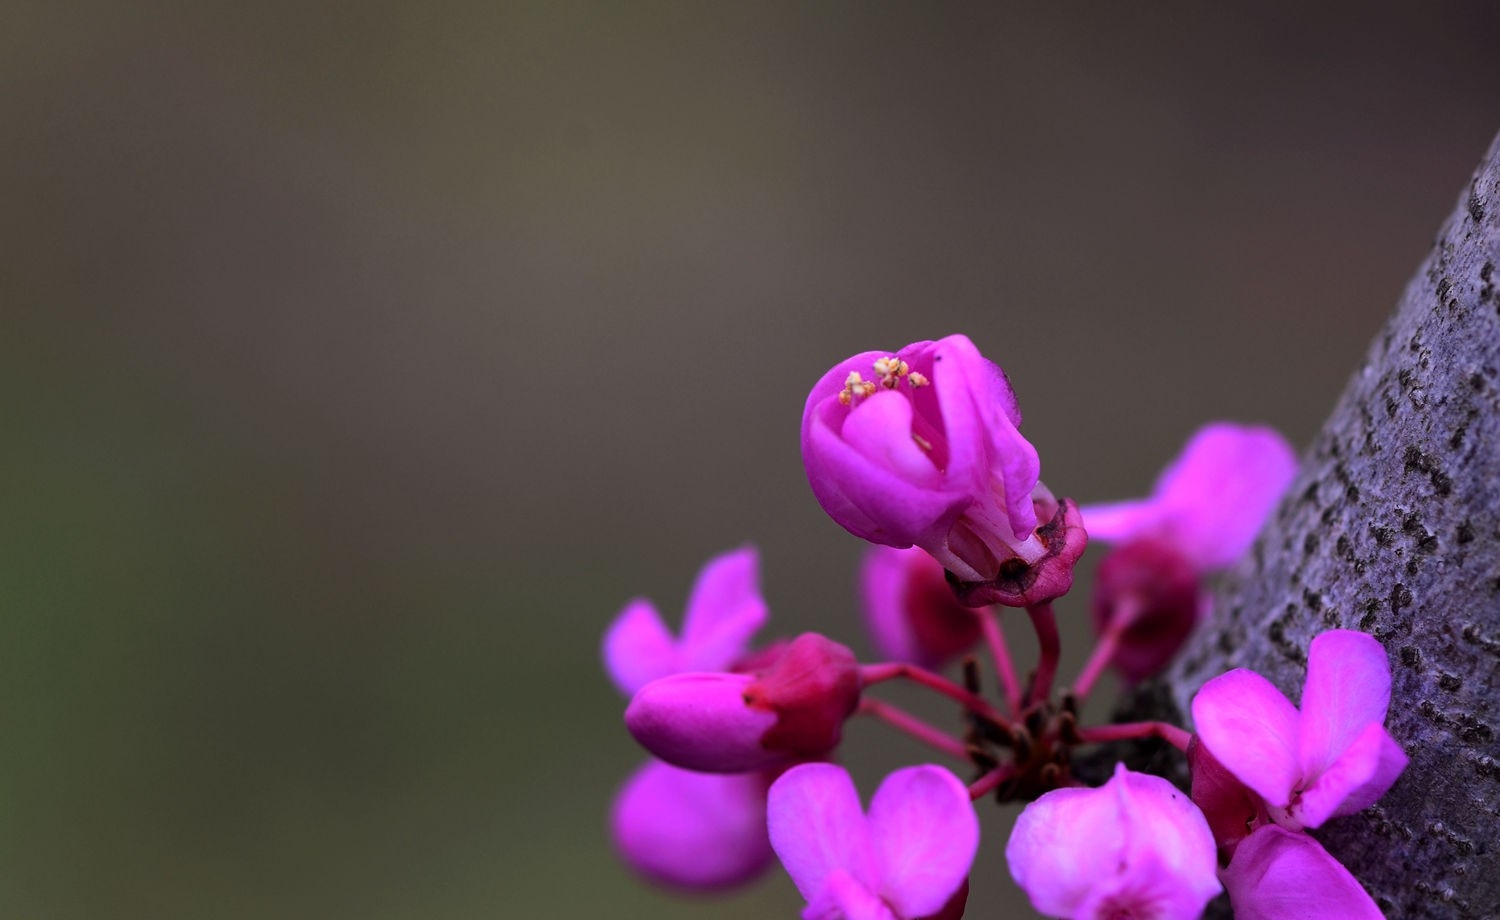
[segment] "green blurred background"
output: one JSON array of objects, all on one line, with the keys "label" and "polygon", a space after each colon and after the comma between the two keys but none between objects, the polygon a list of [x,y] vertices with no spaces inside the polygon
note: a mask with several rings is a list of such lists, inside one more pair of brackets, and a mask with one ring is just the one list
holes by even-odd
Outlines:
[{"label": "green blurred background", "polygon": [[[1378,6],[1228,10],[1185,5],[713,4],[68,4],[10,0],[0,19],[0,243],[0,496],[0,914],[21,918],[793,917],[801,904],[780,875],[727,902],[680,901],[634,882],[610,854],[603,819],[615,786],[641,758],[618,721],[623,705],[598,669],[598,635],[629,596],[651,595],[674,623],[701,560],[746,540],[760,545],[776,629],[823,628],[861,648],[851,587],[859,547],[816,508],[801,471],[796,434],[806,388],[844,355],[963,330],[1010,372],[1052,488],[1087,501],[1140,493],[1195,425],[1214,416],[1271,422],[1306,444],[1500,125],[1500,18],[1488,2],[1385,14]],[[969,916],[997,916],[1010,898],[999,810],[991,808]],[[849,758],[867,795],[885,768],[927,756],[869,725],[853,725]]]}]

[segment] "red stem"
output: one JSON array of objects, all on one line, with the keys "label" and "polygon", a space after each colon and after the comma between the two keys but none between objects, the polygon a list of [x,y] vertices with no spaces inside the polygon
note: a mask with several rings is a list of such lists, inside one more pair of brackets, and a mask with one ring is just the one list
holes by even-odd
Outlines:
[{"label": "red stem", "polygon": [[1054,613],[1050,601],[1027,607],[1027,612],[1037,633],[1040,649],[1039,657],[1027,703],[1044,700],[1050,697],[1060,655],[1060,640]]},{"label": "red stem", "polygon": [[867,697],[860,702],[860,711],[872,716],[918,740],[959,760],[968,761],[968,749],[962,741],[893,705],[879,700]]},{"label": "red stem", "polygon": [[1089,658],[1072,687],[1072,691],[1081,708],[1097,680],[1112,661],[1125,631],[1139,617],[1141,604],[1132,596],[1127,596],[1114,611],[1104,633],[1099,636]]},{"label": "red stem", "polygon": [[1021,692],[1016,676],[1011,656],[1001,628],[997,612],[991,609],[976,612],[979,617],[985,641],[993,658],[1010,713],[1013,718],[1019,718],[1021,710]]},{"label": "red stem", "polygon": [[1106,725],[1080,729],[1079,734],[1083,743],[1098,743],[1122,740],[1132,740],[1153,737],[1161,738],[1185,753],[1192,736],[1190,732],[1168,723],[1156,721]]},{"label": "red stem", "polygon": [[1014,765],[1006,764],[997,767],[985,774],[969,786],[969,793],[971,800],[977,800],[991,792],[1015,773]]},{"label": "red stem", "polygon": [[860,666],[860,674],[863,682],[866,686],[894,679],[906,679],[942,694],[956,701],[972,712],[1007,728],[1012,726],[1012,721],[1000,715],[989,702],[937,674],[912,664],[892,662]]}]

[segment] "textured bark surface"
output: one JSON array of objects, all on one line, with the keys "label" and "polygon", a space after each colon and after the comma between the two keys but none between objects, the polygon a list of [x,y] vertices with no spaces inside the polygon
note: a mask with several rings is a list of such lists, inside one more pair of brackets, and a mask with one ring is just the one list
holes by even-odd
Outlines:
[{"label": "textured bark surface", "polygon": [[1500,665],[1500,280],[1500,143],[1497,139],[1440,235],[1304,460],[1301,474],[1246,560],[1220,584],[1212,627],[1199,633],[1162,684],[1145,689],[1134,705],[1183,724],[1190,700],[1204,681],[1232,667],[1252,667],[1297,701],[1311,637],[1329,628],[1357,629],[1375,635],[1386,646],[1393,668],[1393,700],[1387,725],[1412,762],[1387,796],[1365,813],[1332,821],[1314,835],[1360,879],[1389,918],[1500,918],[1500,710],[1496,680]]}]

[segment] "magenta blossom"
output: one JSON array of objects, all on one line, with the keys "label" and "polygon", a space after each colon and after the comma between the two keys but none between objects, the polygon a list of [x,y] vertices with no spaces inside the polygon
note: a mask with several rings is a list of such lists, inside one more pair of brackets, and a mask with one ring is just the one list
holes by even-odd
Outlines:
[{"label": "magenta blossom", "polygon": [[733,887],[760,875],[773,857],[766,829],[766,792],[772,776],[761,773],[715,774],[691,772],[652,759],[635,772],[617,794],[611,816],[611,827],[617,851],[632,868],[649,878],[681,889],[710,891]]},{"label": "magenta blossom", "polygon": [[1201,741],[1225,768],[1266,802],[1268,815],[1277,823],[1292,830],[1318,827],[1331,817],[1352,814],[1372,804],[1392,785],[1408,762],[1405,754],[1383,727],[1390,699],[1390,668],[1384,648],[1372,637],[1356,631],[1334,630],[1319,635],[1311,642],[1300,711],[1266,679],[1246,669],[1236,669],[1207,682],[1193,699],[1192,713]]},{"label": "magenta blossom", "polygon": [[1119,765],[1110,781],[1100,788],[1066,788],[1050,791],[1026,807],[1019,817],[1005,852],[1011,872],[1040,914],[1072,920],[1109,920],[1126,917],[1148,920],[1196,920],[1219,890],[1215,847],[1208,823],[1186,795],[1160,777],[1132,772]]},{"label": "magenta blossom", "polygon": [[794,639],[768,667],[755,673],[688,673],[672,675],[647,684],[633,698],[625,713],[626,725],[637,741],[662,760],[689,770],[728,773],[762,769],[797,760],[820,759],[831,753],[841,740],[842,724],[858,707],[863,685],[857,663],[849,649],[815,633],[807,633]]},{"label": "magenta blossom", "polygon": [[[915,545],[929,552],[962,584],[994,583],[1011,569],[1032,569],[1063,550],[1067,535],[1080,553],[1082,534],[1060,526],[1065,508],[1053,502],[1047,512],[1059,520],[1050,540],[1037,532],[1039,520],[1033,494],[1038,488],[1039,461],[1035,449],[1018,431],[1021,418],[1015,397],[1001,368],[982,357],[969,338],[957,334],[935,342],[917,342],[897,352],[865,352],[836,365],[813,387],[805,406],[802,429],[803,460],[812,490],[826,512],[854,535],[878,544],[901,548]],[[1071,559],[1066,567],[1068,584],[1055,584],[1061,572],[1043,579],[1047,597],[1027,597],[1027,603],[1048,599],[1065,591],[1071,582]]]},{"label": "magenta blossom", "polygon": [[1243,841],[1222,876],[1236,920],[1303,920],[1307,918],[1338,918],[1342,920],[1384,920],[1384,915],[1356,879],[1315,840],[1306,834],[1290,832],[1274,825],[1258,828]]},{"label": "magenta blossom", "polygon": [[1296,458],[1289,444],[1273,429],[1220,422],[1208,425],[1197,431],[1159,477],[1151,498],[1081,508],[1090,539],[1120,543],[1145,538],[1159,539],[1177,550],[1202,574],[1232,566],[1245,552],[1296,473]]},{"label": "magenta blossom", "polygon": [[1089,538],[1120,543],[1101,561],[1092,607],[1096,629],[1112,649],[1112,662],[1127,682],[1134,683],[1159,671],[1174,656],[1207,613],[1211,602],[1201,586],[1204,576],[1233,564],[1246,550],[1296,471],[1295,458],[1288,444],[1272,430],[1216,422],[1199,430],[1161,475],[1152,498],[1081,509]]},{"label": "magenta blossom", "polygon": [[917,920],[921,918],[960,918],[967,893],[967,878],[979,843],[979,824],[965,786],[948,770],[930,765],[906,768],[890,774],[877,790],[867,814],[862,811],[858,795],[847,771],[836,765],[820,763],[795,766],[774,783],[769,793],[768,826],[772,846],[808,905],[801,916],[806,920]]},{"label": "magenta blossom", "polygon": [[916,548],[902,549],[873,545],[866,554],[859,578],[866,624],[879,652],[891,660],[911,663],[935,669],[972,648],[981,636],[980,616],[989,615],[959,603],[946,580],[943,568],[928,553]]},{"label": "magenta blossom", "polygon": [[690,594],[680,640],[673,637],[651,601],[639,597],[629,603],[610,626],[603,641],[603,655],[607,671],[622,693],[633,694],[652,680],[681,672],[727,670],[745,654],[750,638],[764,623],[769,613],[758,587],[758,555],[752,547],[745,547],[715,557],[704,565]]}]

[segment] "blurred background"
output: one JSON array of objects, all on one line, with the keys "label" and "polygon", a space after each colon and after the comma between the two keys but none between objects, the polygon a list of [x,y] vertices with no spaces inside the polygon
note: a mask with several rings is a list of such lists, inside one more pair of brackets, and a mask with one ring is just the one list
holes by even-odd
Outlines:
[{"label": "blurred background", "polygon": [[[852,588],[860,546],[822,515],[805,484],[798,451],[799,414],[809,385],[848,353],[964,331],[1009,372],[1052,489],[1085,501],[1139,495],[1197,424],[1215,417],[1268,422],[1307,444],[1500,126],[1500,14],[1484,2],[1398,12],[1115,5],[383,3],[168,5],[10,0],[0,30],[0,419],[0,914],[26,918],[793,917],[802,904],[780,873],[724,902],[683,901],[634,881],[610,853],[604,818],[615,787],[640,760],[597,659],[601,630],[631,595],[652,596],[674,625],[700,562],[745,541],[759,545],[775,633],[823,629],[864,651]],[[996,916],[1016,898],[1003,865],[1004,814],[990,807],[969,916]],[[928,755],[862,722],[851,727],[849,760],[867,796],[887,769]],[[1081,624],[1086,582],[1060,609]],[[1023,663],[1033,640],[1012,630]]]}]

